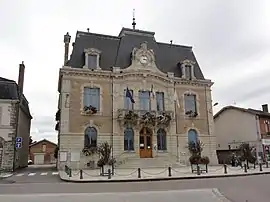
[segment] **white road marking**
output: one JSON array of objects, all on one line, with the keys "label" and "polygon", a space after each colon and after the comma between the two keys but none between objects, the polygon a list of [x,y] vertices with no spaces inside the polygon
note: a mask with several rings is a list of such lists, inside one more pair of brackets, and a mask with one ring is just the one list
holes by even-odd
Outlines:
[{"label": "white road marking", "polygon": [[39,175],[43,176],[49,174],[46,172],[42,173]]},{"label": "white road marking", "polygon": [[56,172],[52,172],[52,175],[58,175],[60,173]]},{"label": "white road marking", "polygon": [[29,173],[28,176],[32,176],[36,175],[36,173]]},{"label": "white road marking", "polygon": [[24,173],[20,173],[20,174],[15,175],[19,177],[24,175]]}]

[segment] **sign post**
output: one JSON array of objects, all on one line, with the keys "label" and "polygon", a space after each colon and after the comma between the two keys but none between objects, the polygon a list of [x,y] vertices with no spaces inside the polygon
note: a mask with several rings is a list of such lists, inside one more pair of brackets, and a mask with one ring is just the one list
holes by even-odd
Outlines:
[{"label": "sign post", "polygon": [[22,137],[16,137],[16,141],[15,144],[17,149],[21,148],[22,146]]}]

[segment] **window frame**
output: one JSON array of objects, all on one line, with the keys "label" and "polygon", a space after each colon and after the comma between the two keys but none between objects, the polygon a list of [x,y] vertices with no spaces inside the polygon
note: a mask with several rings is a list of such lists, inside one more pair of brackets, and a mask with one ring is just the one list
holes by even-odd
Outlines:
[{"label": "window frame", "polygon": [[[98,132],[96,128],[92,126],[89,126],[85,129],[84,134],[84,148],[96,148],[97,146]],[[94,132],[95,133],[91,133],[91,131],[88,132],[90,133],[87,133],[87,130],[91,130],[92,128]],[[94,142],[95,143],[91,143],[92,139],[95,139]],[[94,138],[91,137],[94,135]]]},{"label": "window frame", "polygon": [[[89,95],[86,93],[86,89],[89,89],[91,91],[93,89],[97,90],[98,93],[95,96],[97,97],[94,99],[97,99],[96,102],[98,106],[94,106],[91,102],[91,100],[89,105],[88,108],[90,105],[96,108],[99,113],[101,110],[101,89],[98,87],[92,87],[84,86],[83,89],[83,107],[87,106],[85,102],[86,102],[85,99],[91,99],[89,100],[93,99],[94,93],[91,93],[90,91]],[[90,96],[89,98],[86,98],[87,95]]]},{"label": "window frame", "polygon": [[[128,89],[124,89],[124,109],[127,110],[134,110],[134,103],[131,102],[130,98],[126,97],[126,90]],[[133,98],[134,96],[134,91],[131,89],[129,89],[129,90],[131,94]],[[130,107],[131,105],[131,109]]]},{"label": "window frame", "polygon": [[[139,97],[138,95],[139,99],[139,109],[143,111],[151,111],[151,92],[146,90],[147,91],[143,90],[139,90]],[[146,96],[145,98],[141,96],[142,94],[143,93],[148,93],[148,97],[147,97],[149,105],[148,103],[148,109],[142,109],[142,102],[140,102],[144,99],[146,100]],[[141,99],[142,97],[143,99]]]},{"label": "window frame", "polygon": [[159,130],[158,128],[157,135],[157,150],[160,151],[167,151],[167,135],[166,131],[162,128],[160,128]]},{"label": "window frame", "polygon": [[[85,63],[83,67],[85,69],[89,69],[94,70],[101,69],[100,67],[100,63],[101,51],[95,48],[89,48],[84,50],[85,56]],[[96,67],[90,67],[88,63],[89,60],[88,56],[96,56]]]},{"label": "window frame", "polygon": [[[165,97],[164,92],[157,92],[155,93],[156,95],[156,110],[159,112],[165,111]],[[159,110],[158,107],[159,104],[158,103],[161,99],[162,101],[162,110]],[[160,100],[159,96],[162,95]]]},{"label": "window frame", "polygon": [[[185,113],[189,111],[195,112],[198,113],[197,100],[197,95],[195,94],[191,94],[185,93],[184,96],[184,111]],[[188,97],[192,97],[195,99],[193,99],[195,111],[191,110],[193,109],[188,109],[187,111],[187,99],[186,98]],[[190,99],[189,101],[191,101]]]},{"label": "window frame", "polygon": [[[124,151],[127,152],[133,152],[135,151],[134,146],[134,130],[132,128],[128,127],[126,129],[125,127],[124,134]],[[130,134],[128,134],[126,133],[130,132]],[[130,144],[130,142],[131,140],[132,144]]]}]

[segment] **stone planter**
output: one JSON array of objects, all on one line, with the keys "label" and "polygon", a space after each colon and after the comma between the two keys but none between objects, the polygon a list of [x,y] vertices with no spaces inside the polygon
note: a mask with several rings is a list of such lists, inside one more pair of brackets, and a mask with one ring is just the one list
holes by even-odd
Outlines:
[{"label": "stone planter", "polygon": [[101,167],[100,168],[100,175],[103,176],[108,176],[109,174],[109,168],[112,176],[113,174],[114,176],[114,166],[112,165],[105,165]]},{"label": "stone planter", "polygon": [[208,173],[208,164],[191,164],[191,167],[192,173],[197,172],[197,167],[198,165],[201,173],[204,172]]}]

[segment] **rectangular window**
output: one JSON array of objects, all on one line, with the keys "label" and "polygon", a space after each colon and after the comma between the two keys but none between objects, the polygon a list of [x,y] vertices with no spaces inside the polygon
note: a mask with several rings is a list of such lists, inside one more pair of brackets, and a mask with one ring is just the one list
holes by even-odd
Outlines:
[{"label": "rectangular window", "polygon": [[192,80],[190,79],[192,79],[192,67],[190,65],[186,65],[185,68],[185,75],[186,79]]},{"label": "rectangular window", "polygon": [[42,152],[46,152],[46,144],[43,144],[42,147]]},{"label": "rectangular window", "polygon": [[100,109],[100,89],[98,88],[93,88],[85,87],[84,90],[84,106],[90,107],[88,106],[92,105],[91,106],[96,108],[98,112]]},{"label": "rectangular window", "polygon": [[164,93],[162,92],[156,92],[156,99],[157,107],[157,111],[164,111]]},{"label": "rectangular window", "polygon": [[87,63],[89,69],[96,69],[97,67],[97,55],[88,55],[87,58],[88,65]]},{"label": "rectangular window", "polygon": [[140,110],[142,110],[150,111],[151,108],[150,103],[151,99],[150,101],[150,92],[148,91],[139,91],[140,108]]},{"label": "rectangular window", "polygon": [[189,111],[193,112],[197,112],[196,103],[196,95],[186,95],[184,96],[185,108],[185,112],[191,112]]},{"label": "rectangular window", "polygon": [[[126,88],[124,91],[124,109],[131,110],[133,110],[134,106],[134,105],[131,101],[129,97],[126,97]],[[130,92],[133,98],[133,90],[131,90],[129,89]]]}]

